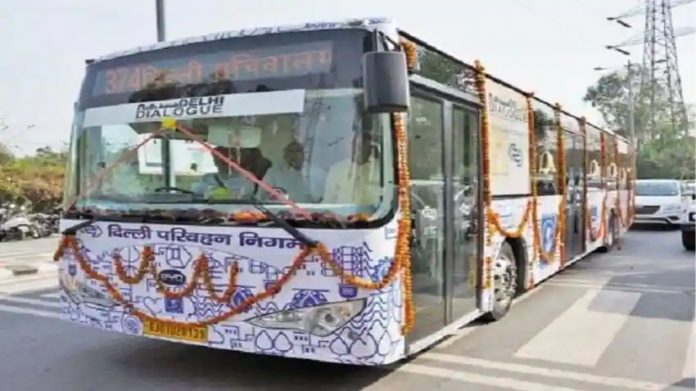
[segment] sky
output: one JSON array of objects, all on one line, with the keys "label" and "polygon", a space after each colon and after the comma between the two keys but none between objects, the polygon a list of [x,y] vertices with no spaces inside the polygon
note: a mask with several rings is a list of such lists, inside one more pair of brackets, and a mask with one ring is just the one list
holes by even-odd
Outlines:
[{"label": "sky", "polygon": [[[605,19],[643,4],[641,0],[431,0],[426,1],[394,0],[296,0],[290,1],[268,0],[165,0],[166,39],[174,39],[248,27],[378,16],[390,17],[403,29],[469,63],[481,60],[489,72],[546,100],[561,103],[565,109],[576,115],[585,115],[591,121],[602,125],[601,116],[590,105],[581,101],[585,91],[602,74],[593,67],[620,68],[629,58],[634,62],[641,62],[643,48],[639,45],[624,48],[631,52],[630,58],[606,49],[604,45],[617,44],[642,33],[643,15],[625,19],[635,27],[628,29]],[[68,142],[73,113],[73,107],[84,72],[84,60],[117,51],[156,42],[155,0],[1,0],[0,9],[0,119],[8,128],[0,133],[0,141],[10,146],[16,154],[22,155],[46,145],[59,149]],[[686,103],[696,104],[696,33],[677,39],[678,57]],[[674,26],[696,26],[696,2],[674,8]]]}]

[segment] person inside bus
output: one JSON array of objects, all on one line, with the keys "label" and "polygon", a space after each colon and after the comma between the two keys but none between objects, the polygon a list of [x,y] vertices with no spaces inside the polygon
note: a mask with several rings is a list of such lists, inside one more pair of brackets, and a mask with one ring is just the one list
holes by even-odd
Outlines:
[{"label": "person inside bus", "polygon": [[[249,197],[253,194],[253,184],[232,168],[222,159],[213,154],[213,160],[218,172],[204,174],[199,181],[192,185],[192,191],[203,196],[208,199],[245,199]],[[218,146],[214,150],[233,161],[238,162],[236,150],[232,148],[222,146]]]},{"label": "person inside bus", "polygon": [[[214,125],[209,127],[209,142],[222,145],[217,146],[215,150],[244,169],[252,173],[257,178],[263,178],[272,164],[268,159],[264,158],[259,149],[260,139],[260,130],[256,128],[246,128],[238,132],[230,132],[225,126]],[[199,182],[193,184],[192,191],[203,195],[209,199],[250,199],[257,190],[257,185],[244,176],[216,154],[212,156],[217,172],[204,175]],[[239,139],[230,144],[229,139],[222,139],[234,133],[239,134]]]},{"label": "person inside bus", "polygon": [[[280,165],[271,167],[262,179],[268,184],[281,193],[285,195],[294,202],[305,203],[314,202],[310,194],[309,187],[301,172],[304,162],[304,148],[302,144],[293,138],[283,149],[283,161]],[[273,200],[274,196],[263,190],[259,190],[260,198],[266,200]]]},{"label": "person inside bus", "polygon": [[360,206],[374,205],[378,203],[381,192],[380,179],[380,169],[378,159],[374,157],[373,136],[366,131],[355,132],[352,142],[352,152],[349,158],[338,162],[331,167],[328,173],[322,203],[353,204]]}]

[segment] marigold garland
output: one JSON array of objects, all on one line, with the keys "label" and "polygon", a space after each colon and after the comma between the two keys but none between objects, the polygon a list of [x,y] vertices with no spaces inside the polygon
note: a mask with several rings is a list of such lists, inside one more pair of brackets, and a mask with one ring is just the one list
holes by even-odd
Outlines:
[{"label": "marigold garland", "polygon": [[401,37],[400,42],[401,47],[405,54],[408,68],[412,72],[417,66],[417,49],[416,45],[412,42]]},{"label": "marigold garland", "polygon": [[528,267],[529,280],[528,284],[530,289],[534,287],[535,283],[534,276],[534,263],[538,255],[538,251],[540,247],[540,238],[536,229],[538,218],[538,193],[536,177],[536,165],[537,161],[536,146],[536,141],[535,116],[532,99],[533,93],[526,94],[528,129],[528,138],[529,146],[528,150],[529,162],[529,171],[531,179],[531,191],[532,195],[531,206],[531,215],[533,231],[533,244],[534,256],[529,260]]},{"label": "marigold garland", "polygon": [[559,170],[557,180],[560,194],[561,194],[561,201],[559,205],[559,223],[557,227],[556,240],[560,249],[560,259],[561,267],[563,267],[567,261],[565,243],[562,239],[564,231],[566,233],[566,214],[565,212],[568,198],[566,182],[566,157],[564,132],[561,126],[561,122],[560,118],[561,114],[561,104],[556,104],[555,112],[556,114],[557,137],[558,163]]},{"label": "marigold garland", "polygon": [[[626,212],[625,215],[622,209],[621,196],[619,181],[621,175],[617,175],[617,193],[615,207],[617,215],[619,222],[623,228],[627,228],[632,222],[632,217],[633,207],[631,203],[633,200],[630,194],[627,198]],[[620,167],[618,145],[618,144],[615,140],[614,145],[614,164],[617,168]],[[625,179],[625,186],[627,191],[630,191],[629,187],[630,179],[630,175],[626,172]]]},{"label": "marigold garland", "polygon": [[[536,177],[536,145],[534,123],[535,125],[532,101],[533,94],[526,94],[528,115],[529,158],[530,162],[529,172],[532,179],[532,198],[528,202],[523,213],[521,220],[513,230],[508,231],[503,228],[498,215],[492,208],[492,195],[490,185],[490,168],[489,143],[490,122],[488,111],[485,69],[479,61],[477,61],[475,83],[478,96],[484,109],[481,116],[481,123],[483,187],[483,198],[486,222],[485,243],[486,247],[492,246],[492,234],[496,232],[507,238],[519,238],[523,236],[530,219],[532,223],[533,245],[535,257],[549,263],[553,261],[556,251],[560,248],[561,266],[565,263],[565,247],[561,238],[566,226],[565,209],[567,202],[567,197],[565,183],[565,146],[564,139],[560,125],[560,105],[556,105],[556,116],[558,160],[559,171],[557,181],[561,195],[558,210],[559,222],[554,231],[554,246],[548,254],[541,249],[541,235],[538,218],[538,195]],[[484,257],[484,288],[489,288],[491,284],[493,258],[489,255]],[[533,273],[533,264],[534,260],[530,260],[530,279],[529,284],[531,288],[534,284]]]},{"label": "marigold garland", "polygon": [[[483,198],[485,218],[487,228],[484,235],[485,244],[484,251],[492,246],[492,227],[490,223],[491,220],[489,216],[492,212],[492,200],[490,188],[490,170],[489,139],[490,121],[488,113],[488,105],[486,87],[486,78],[484,66],[477,60],[475,63],[476,72],[475,77],[475,84],[478,97],[481,103],[484,108],[481,114],[481,130],[483,186]],[[484,255],[483,289],[490,289],[492,285],[492,267],[493,259],[491,255]]]},{"label": "marigold garland", "polygon": [[[256,303],[278,293],[282,288],[300,269],[310,255],[317,253],[323,263],[327,265],[345,282],[360,288],[375,290],[382,289],[392,283],[401,271],[404,311],[404,320],[401,331],[404,335],[411,331],[415,323],[415,308],[413,304],[410,247],[411,222],[410,217],[410,176],[408,168],[407,139],[403,114],[393,114],[393,119],[397,144],[398,188],[401,214],[398,224],[397,242],[394,259],[386,275],[378,282],[363,279],[346,273],[337,261],[333,259],[325,245],[321,243],[314,247],[308,248],[302,245],[302,250],[294,259],[288,271],[263,291],[247,298],[241,303],[220,314],[202,321],[190,323],[159,319],[136,308],[122,296],[120,292],[110,281],[109,277],[96,272],[82,253],[74,235],[64,236],[54,255],[54,261],[62,258],[66,249],[70,250],[85,274],[90,278],[103,284],[113,299],[143,321],[149,320],[162,322],[174,326],[188,328],[215,324],[246,311]],[[228,286],[220,297],[217,293],[211,279],[207,257],[203,253],[195,262],[193,278],[186,287],[177,292],[171,291],[158,281],[157,290],[169,298],[180,298],[191,294],[202,279],[209,296],[217,302],[229,305],[237,286],[238,264],[234,262],[229,273]],[[132,285],[141,282],[149,272],[157,280],[157,272],[154,260],[154,252],[150,246],[145,246],[141,254],[141,259],[134,276],[129,276],[122,262],[119,254],[114,254],[114,264],[117,276],[121,281]],[[238,221],[256,221],[267,218],[263,213],[238,212],[233,218]],[[354,220],[363,221],[367,218],[358,214]]]},{"label": "marigold garland", "polygon": [[586,225],[587,225],[591,241],[596,241],[603,238],[606,232],[606,207],[607,195],[606,192],[602,200],[599,217],[600,225],[596,231],[593,228],[591,222],[591,216],[589,212],[589,207],[586,207]]}]

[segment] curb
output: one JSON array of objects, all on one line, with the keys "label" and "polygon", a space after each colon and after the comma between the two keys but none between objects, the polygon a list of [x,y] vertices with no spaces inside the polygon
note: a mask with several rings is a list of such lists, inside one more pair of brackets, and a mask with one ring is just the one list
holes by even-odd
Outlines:
[{"label": "curb", "polygon": [[58,270],[58,265],[53,263],[41,263],[39,264],[24,264],[8,265],[4,267],[0,267],[0,281],[8,280],[17,277],[33,275],[53,272]]}]

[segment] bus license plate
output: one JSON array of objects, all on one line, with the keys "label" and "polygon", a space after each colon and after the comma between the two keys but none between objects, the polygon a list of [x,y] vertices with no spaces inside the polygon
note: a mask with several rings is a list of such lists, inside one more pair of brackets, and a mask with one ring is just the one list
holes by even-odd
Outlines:
[{"label": "bus license plate", "polygon": [[144,321],[143,334],[146,335],[195,342],[208,342],[208,330],[207,326],[190,326],[178,325],[167,322],[156,320],[147,319]]}]

